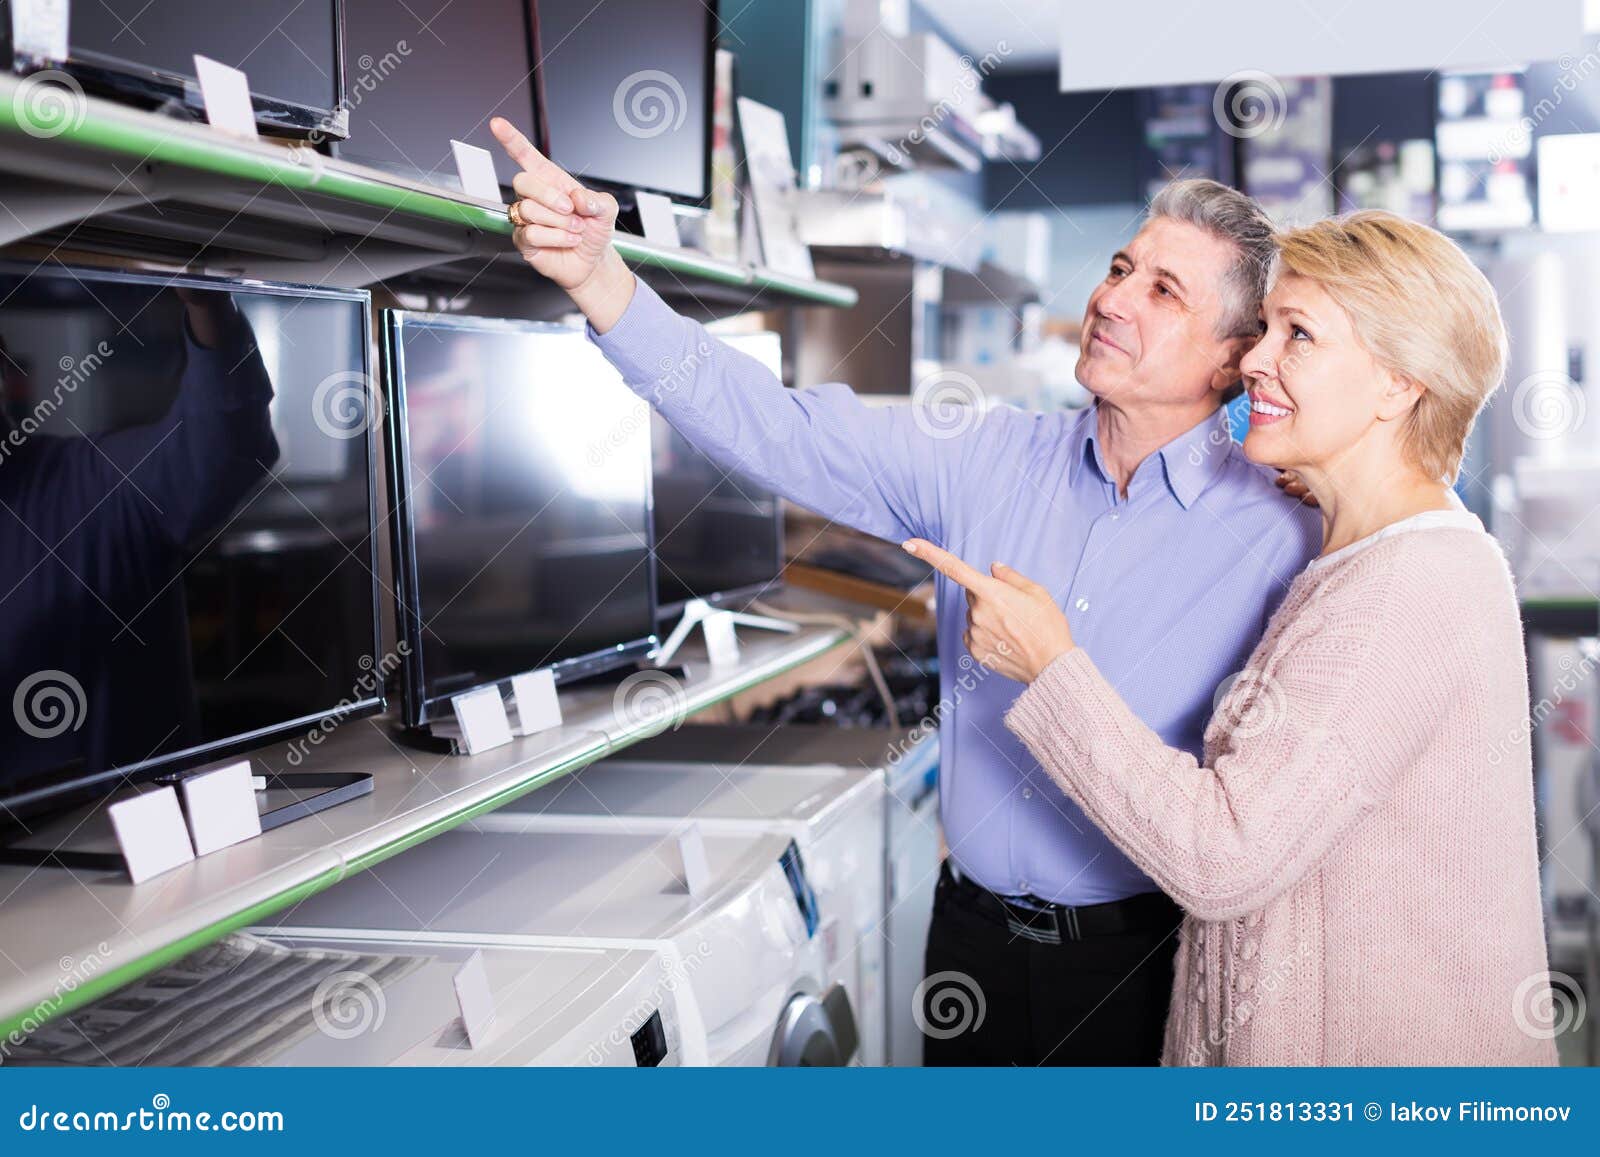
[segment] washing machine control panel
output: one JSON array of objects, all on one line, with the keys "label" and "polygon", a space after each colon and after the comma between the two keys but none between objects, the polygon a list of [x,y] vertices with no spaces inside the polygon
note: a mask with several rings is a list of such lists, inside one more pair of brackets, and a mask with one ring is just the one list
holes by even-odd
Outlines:
[{"label": "washing machine control panel", "polygon": [[635,1061],[637,1067],[659,1067],[668,1055],[668,1046],[660,1009],[651,1012],[650,1018],[630,1037]]}]

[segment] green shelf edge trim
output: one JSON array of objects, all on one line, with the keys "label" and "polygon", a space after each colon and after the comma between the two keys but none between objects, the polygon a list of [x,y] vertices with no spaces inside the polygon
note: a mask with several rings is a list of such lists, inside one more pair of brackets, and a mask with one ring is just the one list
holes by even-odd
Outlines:
[{"label": "green shelf edge trim", "polygon": [[101,974],[97,974],[71,989],[41,1001],[26,1012],[10,1014],[0,1021],[0,1047],[10,1043],[10,1036],[30,1023],[34,1029],[48,1020],[72,1011],[204,946],[267,915],[301,901],[333,885],[342,877],[341,868],[333,867],[313,878],[248,907],[206,928],[194,932]]},{"label": "green shelf edge trim", "polygon": [[1519,605],[1525,609],[1593,610],[1600,611],[1600,600],[1585,598],[1533,598],[1522,600]]},{"label": "green shelf edge trim", "polygon": [[[390,211],[411,214],[509,237],[512,226],[504,212],[382,182],[338,169],[315,152],[284,149],[280,159],[225,140],[201,141],[185,133],[160,131],[160,121],[147,125],[134,121],[131,114],[119,115],[89,108],[81,121],[61,127],[51,140],[154,162],[343,199]],[[615,247],[632,264],[676,272],[731,286],[747,286],[780,291],[790,296],[837,305],[853,305],[858,297],[850,287],[819,282],[814,284],[756,276],[750,271],[695,256],[664,253],[629,243],[626,238],[618,238]],[[0,98],[0,131],[31,136],[22,123],[23,102]],[[17,88],[16,81],[0,85],[0,93]]]},{"label": "green shelf edge trim", "polygon": [[[304,900],[351,876],[478,816],[498,808],[547,783],[665,729],[660,725],[651,725],[629,733],[617,741],[599,745],[496,793],[484,801],[440,819],[308,880],[85,982],[53,999],[55,1005],[41,1015],[46,1000],[24,1012],[11,1014],[0,1020],[0,1046],[27,1022],[36,1028],[45,1021],[77,1009],[232,932]],[[741,682],[698,705],[686,706],[682,718],[719,704],[753,686],[784,673],[841,645],[849,636],[841,630],[819,639],[817,645],[793,656],[771,672]]]}]

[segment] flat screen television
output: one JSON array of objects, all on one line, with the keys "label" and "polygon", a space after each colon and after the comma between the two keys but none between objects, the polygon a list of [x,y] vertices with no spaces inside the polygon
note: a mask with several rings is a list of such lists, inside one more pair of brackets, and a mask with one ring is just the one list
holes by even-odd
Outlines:
[{"label": "flat screen television", "polygon": [[46,264],[0,266],[0,719],[0,828],[27,827],[31,816],[106,798],[112,790],[307,732],[330,717],[370,714],[383,708],[383,690],[371,674],[379,651],[374,410],[368,408],[369,296],[365,293]]},{"label": "flat screen television", "polygon": [[523,0],[344,0],[344,58],[348,92],[349,136],[333,150],[342,158],[431,183],[460,188],[450,141],[455,139],[487,149],[494,159],[501,185],[509,186],[518,168],[487,128],[491,117],[499,114],[531,133],[535,112],[529,5]]},{"label": "flat screen television", "polygon": [[68,19],[68,57],[64,60],[41,60],[12,47],[12,5],[21,0],[0,0],[0,59],[13,69],[60,68],[75,77],[87,90],[147,106],[176,101],[197,113],[203,110],[192,58],[198,53],[247,72],[258,125],[265,132],[301,136],[314,132],[329,138],[343,136],[345,95],[340,41],[342,34],[341,0],[251,0],[231,5],[210,0],[96,0],[71,4]]},{"label": "flat screen television", "polygon": [[554,324],[384,311],[385,388],[390,408],[390,471],[399,637],[406,642],[404,722],[415,730],[451,716],[451,698],[532,670],[552,668],[559,684],[647,657],[656,645],[649,411],[579,329]]},{"label": "flat screen television", "polygon": [[[780,498],[710,460],[657,414],[654,418],[654,485],[659,614],[663,620],[676,616],[689,598],[701,598],[714,605],[723,605],[774,592],[781,584],[783,561],[783,516]],[[722,335],[721,342],[760,361],[781,379],[781,338],[774,332]]]},{"label": "flat screen television", "polygon": [[688,204],[706,204],[709,188],[715,48],[718,29],[716,0],[532,0],[535,6],[535,54],[541,149],[558,164],[586,181],[616,191],[626,207],[633,190],[656,192]]}]

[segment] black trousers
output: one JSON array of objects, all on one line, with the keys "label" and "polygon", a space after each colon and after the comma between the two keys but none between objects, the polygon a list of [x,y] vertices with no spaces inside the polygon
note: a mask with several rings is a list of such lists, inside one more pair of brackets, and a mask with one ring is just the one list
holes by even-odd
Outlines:
[{"label": "black trousers", "polygon": [[975,885],[957,883],[945,869],[939,881],[925,959],[926,970],[917,1022],[924,1032],[924,1063],[930,1066],[1157,1065],[1171,995],[1181,913],[1174,906],[1171,926],[1043,945],[1021,936],[971,902]]}]

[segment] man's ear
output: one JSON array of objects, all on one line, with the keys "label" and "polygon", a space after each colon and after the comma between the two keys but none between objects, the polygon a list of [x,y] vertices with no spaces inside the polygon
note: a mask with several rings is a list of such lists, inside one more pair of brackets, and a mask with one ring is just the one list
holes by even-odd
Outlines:
[{"label": "man's ear", "polygon": [[1249,336],[1239,336],[1227,340],[1222,347],[1222,359],[1217,365],[1210,383],[1210,389],[1223,394],[1242,380],[1240,365],[1243,357],[1256,343],[1256,339]]}]

